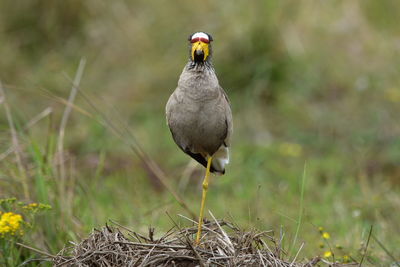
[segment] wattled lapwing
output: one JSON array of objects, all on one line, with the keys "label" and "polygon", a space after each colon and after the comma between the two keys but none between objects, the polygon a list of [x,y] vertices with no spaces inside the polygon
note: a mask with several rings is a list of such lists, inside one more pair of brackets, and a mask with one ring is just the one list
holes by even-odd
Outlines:
[{"label": "wattled lapwing", "polygon": [[189,36],[189,59],[180,76],[177,87],[168,100],[166,107],[166,114],[167,122],[175,142],[183,151],[201,164],[206,167],[206,171],[203,183],[203,190],[196,241],[199,245],[201,233],[201,225],[203,220],[204,206],[208,186],[209,172],[221,175],[225,173],[225,165],[229,163],[229,141],[232,131],[232,117],[230,105],[228,98],[225,92],[219,84],[211,59],[212,59],[211,35],[203,32],[197,32]]}]

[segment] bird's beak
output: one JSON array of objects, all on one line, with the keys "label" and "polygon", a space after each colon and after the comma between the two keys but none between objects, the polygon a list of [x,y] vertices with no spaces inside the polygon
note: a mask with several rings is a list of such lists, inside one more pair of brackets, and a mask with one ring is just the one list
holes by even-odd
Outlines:
[{"label": "bird's beak", "polygon": [[208,44],[201,41],[197,41],[199,42],[192,43],[191,56],[193,61],[201,62],[206,61],[207,58],[209,54],[209,49]]}]

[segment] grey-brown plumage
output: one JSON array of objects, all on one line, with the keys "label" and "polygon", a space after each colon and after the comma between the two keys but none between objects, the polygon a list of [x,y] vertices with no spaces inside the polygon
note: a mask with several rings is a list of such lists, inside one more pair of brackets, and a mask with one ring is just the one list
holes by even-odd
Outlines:
[{"label": "grey-brown plumage", "polygon": [[[167,122],[172,134],[174,140],[181,149],[204,166],[206,166],[208,157],[212,155],[211,172],[223,174],[225,171],[225,166],[229,161],[229,141],[232,131],[232,116],[229,101],[227,95],[220,86],[211,62],[211,45],[207,42],[207,47],[206,56],[202,59],[201,52],[192,50],[193,56],[190,57],[180,76],[177,87],[170,97],[166,106],[166,112]],[[210,42],[213,39],[208,34]],[[191,43],[190,48],[193,44],[193,39]],[[200,54],[200,59],[196,56]]]}]

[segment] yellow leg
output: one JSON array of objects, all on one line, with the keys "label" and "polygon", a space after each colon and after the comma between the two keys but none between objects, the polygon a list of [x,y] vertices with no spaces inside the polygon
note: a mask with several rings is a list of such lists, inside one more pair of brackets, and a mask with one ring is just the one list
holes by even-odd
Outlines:
[{"label": "yellow leg", "polygon": [[209,157],[208,159],[205,177],[202,186],[203,190],[202,191],[202,199],[201,203],[199,219],[198,224],[198,229],[196,239],[196,244],[198,244],[200,243],[201,231],[201,227],[203,220],[204,209],[206,196],[207,193],[209,176],[212,157]]}]

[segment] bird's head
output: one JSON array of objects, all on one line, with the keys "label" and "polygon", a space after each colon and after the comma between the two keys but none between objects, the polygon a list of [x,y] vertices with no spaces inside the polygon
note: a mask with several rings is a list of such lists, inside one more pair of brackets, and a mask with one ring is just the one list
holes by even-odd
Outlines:
[{"label": "bird's head", "polygon": [[210,60],[212,52],[211,46],[210,42],[214,40],[212,38],[209,34],[202,32],[198,32],[191,34],[188,39],[190,43],[190,59],[192,62],[199,63],[203,63]]}]

